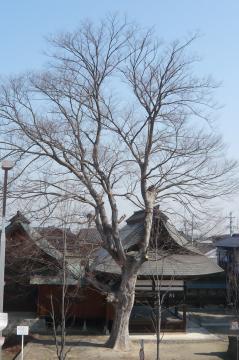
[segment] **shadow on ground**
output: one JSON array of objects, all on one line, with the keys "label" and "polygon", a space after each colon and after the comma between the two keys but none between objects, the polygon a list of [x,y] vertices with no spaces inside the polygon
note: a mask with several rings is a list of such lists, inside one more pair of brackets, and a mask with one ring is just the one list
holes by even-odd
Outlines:
[{"label": "shadow on ground", "polygon": [[[195,355],[204,356],[204,357],[207,356],[209,360],[211,356],[212,357],[218,357],[218,359],[229,360],[230,360],[230,359],[227,353],[225,352],[213,352],[207,353],[209,352],[205,353],[201,352],[199,353],[195,353]],[[201,357],[197,358],[200,359],[200,358]]]},{"label": "shadow on ground", "polygon": [[[67,339],[66,344],[66,346],[72,347],[76,346],[77,347],[97,347],[106,348],[106,345],[103,343],[92,342],[83,340],[75,340],[68,341]],[[40,339],[34,338],[31,342],[36,344],[47,345],[55,345],[55,344],[54,340],[48,339]]]}]

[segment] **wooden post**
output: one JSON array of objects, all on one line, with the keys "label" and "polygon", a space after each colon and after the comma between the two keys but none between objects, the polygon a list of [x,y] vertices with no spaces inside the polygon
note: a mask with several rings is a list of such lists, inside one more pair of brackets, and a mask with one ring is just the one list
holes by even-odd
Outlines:
[{"label": "wooden post", "polygon": [[142,338],[141,343],[141,347],[139,353],[139,360],[145,360],[144,351],[144,341]]},{"label": "wooden post", "polygon": [[183,330],[186,331],[186,304],[183,304]]},{"label": "wooden post", "polygon": [[37,316],[40,316],[40,301],[39,296],[40,286],[37,286]]},{"label": "wooden post", "polygon": [[186,297],[186,292],[187,290],[185,280],[184,283],[184,291],[183,295],[184,299],[183,310],[183,330],[186,331],[187,320],[186,313],[186,303],[185,305]]},{"label": "wooden post", "polygon": [[23,353],[24,349],[23,351],[24,347],[24,335],[22,335],[21,349],[21,360],[23,360]]}]

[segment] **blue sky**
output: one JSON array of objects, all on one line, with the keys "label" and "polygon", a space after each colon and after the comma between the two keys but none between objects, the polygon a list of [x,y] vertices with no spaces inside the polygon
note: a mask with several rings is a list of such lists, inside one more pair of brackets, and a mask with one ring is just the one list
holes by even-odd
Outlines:
[{"label": "blue sky", "polygon": [[216,92],[216,99],[223,108],[218,114],[219,120],[218,125],[224,134],[225,141],[230,144],[229,151],[231,155],[237,154],[239,149],[237,138],[238,96],[239,73],[238,69],[239,59],[239,24],[238,20],[239,4],[238,0],[170,0],[166,1],[156,0],[123,0],[119,1],[111,0],[90,0],[86,1],[76,0],[2,0],[0,6],[0,75],[10,74],[40,67],[45,60],[43,52],[46,47],[46,43],[44,37],[58,31],[75,29],[82,19],[89,18],[95,21],[109,12],[117,11],[122,14],[127,14],[129,18],[137,21],[143,26],[154,26],[158,36],[166,41],[184,37],[198,30],[201,35],[194,45],[194,49],[203,58],[199,69],[205,74],[211,74],[218,80],[222,82],[221,88]]},{"label": "blue sky", "polygon": [[129,19],[137,21],[142,27],[154,26],[158,37],[167,41],[184,37],[198,30],[201,35],[194,45],[192,50],[197,52],[202,58],[199,71],[205,74],[212,74],[215,79],[223,82],[220,88],[216,93],[216,99],[223,108],[217,113],[219,130],[223,133],[225,141],[229,146],[228,153],[238,159],[239,150],[238,131],[239,133],[238,118],[239,51],[239,0],[150,0],[146,1],[142,0],[90,0],[86,1],[74,0],[2,0],[0,4],[0,75],[16,74],[22,71],[40,68],[45,60],[43,52],[46,47],[45,36],[60,31],[76,29],[82,19],[89,18],[95,21],[110,12],[117,12],[128,15]]}]

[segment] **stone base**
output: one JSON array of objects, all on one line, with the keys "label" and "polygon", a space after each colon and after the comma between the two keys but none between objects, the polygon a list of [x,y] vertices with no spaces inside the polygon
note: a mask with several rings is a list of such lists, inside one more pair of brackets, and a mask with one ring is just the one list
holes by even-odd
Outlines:
[{"label": "stone base", "polygon": [[5,341],[5,337],[0,336],[0,347],[2,347]]}]

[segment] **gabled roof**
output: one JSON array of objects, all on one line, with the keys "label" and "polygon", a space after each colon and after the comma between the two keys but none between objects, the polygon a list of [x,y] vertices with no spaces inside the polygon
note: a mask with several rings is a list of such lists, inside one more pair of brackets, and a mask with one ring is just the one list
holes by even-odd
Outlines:
[{"label": "gabled roof", "polygon": [[[134,214],[129,217],[126,221],[127,224],[130,225],[141,222],[144,220],[144,210],[138,210],[140,211],[135,211]],[[154,213],[156,213],[157,212],[164,221],[167,221],[168,217],[162,212],[159,209],[157,205],[154,209]]]},{"label": "gabled roof", "polygon": [[[162,247],[155,256],[155,250],[149,250],[148,255],[148,261],[144,262],[139,271],[139,275],[151,276],[153,275],[162,274],[166,277],[192,277],[212,274],[224,271],[216,264],[201,253],[197,248],[193,247],[189,241],[171,224],[167,217],[164,214],[160,216],[160,220],[167,234],[167,242],[169,238],[173,246],[171,251],[166,250]],[[127,225],[121,229],[120,233],[123,246],[125,250],[129,249],[130,250],[133,245],[137,245],[144,236],[144,211],[139,211],[127,220]],[[91,268],[97,271],[115,274],[119,274],[121,270],[105,249],[101,248],[96,254],[96,260],[91,264]],[[173,253],[173,249],[177,249],[178,250]]]},{"label": "gabled roof", "polygon": [[18,221],[22,223],[30,224],[30,221],[19,211],[17,211],[16,215],[15,215],[9,220],[10,224],[12,224]]},{"label": "gabled roof", "polygon": [[[163,274],[165,276],[186,277],[211,274],[220,272],[223,270],[203,255],[198,249],[194,248],[182,234],[171,224],[166,216],[161,213],[160,220],[167,235],[173,245],[172,249],[177,248],[176,253],[161,248],[155,260],[155,251],[149,250],[148,255],[150,259],[141,266],[139,273],[141,275]],[[21,226],[29,237],[34,243],[41,250],[58,261],[62,259],[63,255],[62,250],[59,246],[58,237],[62,237],[62,234],[54,228],[46,228],[43,232],[39,229],[31,227],[29,221],[19,213],[17,217],[12,217],[8,230],[17,225]],[[125,251],[133,251],[134,246],[140,243],[144,236],[144,212],[141,210],[127,220],[127,224],[120,231],[122,241]],[[97,271],[118,274],[120,273],[120,269],[105,249],[101,248],[96,252],[95,259],[91,265],[92,269]],[[88,229],[81,229],[78,236],[70,232],[69,233],[70,242],[73,248],[79,244],[79,240],[94,244],[98,244],[101,239],[98,231],[93,227]],[[74,279],[79,278],[83,273],[83,269],[79,260],[79,253],[66,258],[68,271]]]},{"label": "gabled roof", "polygon": [[163,219],[162,222],[168,232],[168,233],[174,242],[181,247],[186,250],[193,253],[194,254],[202,254],[198,249],[191,244],[191,241],[190,241],[183,236],[182,233],[179,232],[168,219],[166,220]]},{"label": "gabled roof", "polygon": [[[62,245],[58,247],[59,243],[59,238],[62,238],[62,232],[60,228],[56,235],[55,229],[51,228],[46,228],[44,232],[43,229],[36,228],[32,228],[29,221],[18,212],[17,216],[15,216],[11,219],[9,224],[6,229],[7,234],[11,233],[12,230],[20,227],[26,235],[32,242],[39,249],[57,261],[61,261],[63,258],[63,250]],[[69,273],[73,278],[80,278],[83,273],[83,268],[79,260],[79,254],[75,258],[71,255],[70,257],[66,256],[66,262]],[[71,232],[71,241],[74,236]],[[51,235],[55,232],[55,237]],[[58,232],[61,231],[61,233]]]},{"label": "gabled roof", "polygon": [[80,229],[77,235],[78,241],[79,241],[86,244],[90,244],[95,245],[93,244],[98,244],[102,243],[102,239],[100,234],[96,228],[95,228],[89,227],[91,228],[84,228]]}]

